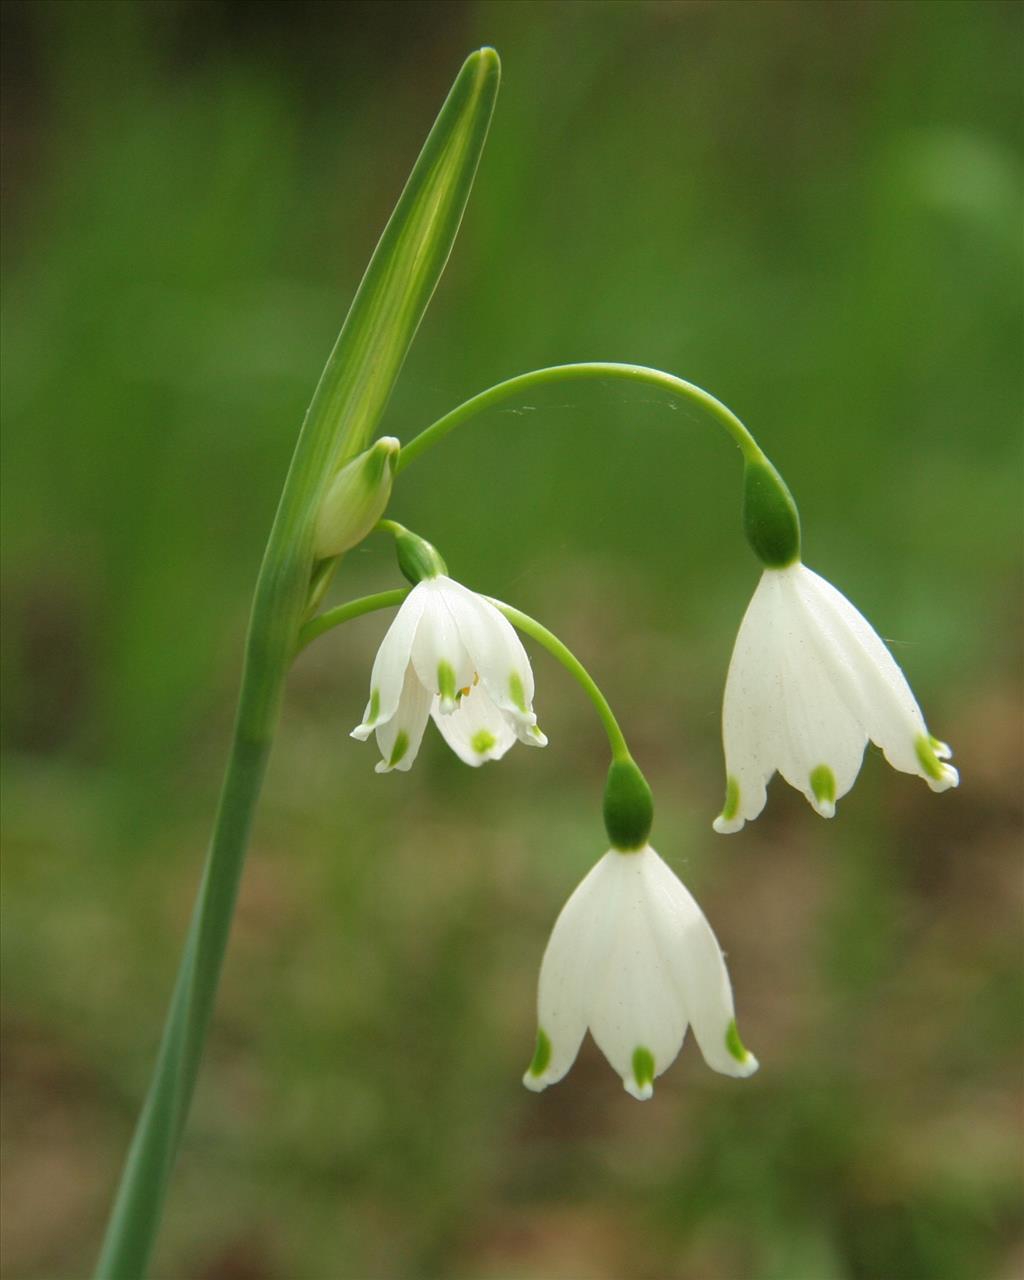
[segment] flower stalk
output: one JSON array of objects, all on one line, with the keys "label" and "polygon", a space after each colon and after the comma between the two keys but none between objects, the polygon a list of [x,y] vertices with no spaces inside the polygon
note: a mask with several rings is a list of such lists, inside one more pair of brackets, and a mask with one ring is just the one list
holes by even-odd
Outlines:
[{"label": "flower stalk", "polygon": [[258,577],[248,631],[234,737],[208,855],[151,1083],[126,1161],[97,1266],[97,1280],[138,1280],[145,1275],[196,1080],[227,942],[252,821],[269,755],[285,680],[313,597],[324,591],[337,558],[323,561],[317,546],[317,523],[328,491],[347,462],[365,450],[383,412],[410,345],[450,253],[474,179],[497,94],[500,64],[494,50],[482,49],[469,57],[458,74],[376,249],[315,392],[300,433]]}]

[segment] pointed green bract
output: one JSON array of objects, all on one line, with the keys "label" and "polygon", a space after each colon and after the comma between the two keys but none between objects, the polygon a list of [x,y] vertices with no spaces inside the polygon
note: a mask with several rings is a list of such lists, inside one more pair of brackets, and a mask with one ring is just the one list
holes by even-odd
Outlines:
[{"label": "pointed green bract", "polygon": [[343,464],[366,448],[379,423],[408,350],[451,251],[482,152],[498,88],[500,65],[495,51],[483,48],[466,60],[431,131],[372,258],[310,404],[290,466],[258,578],[249,627],[235,735],[208,857],[146,1102],[137,1125],[95,1272],[103,1280],[140,1280],[145,1276],[195,1083],[219,979],[253,817],[274,730],[284,682],[313,596],[325,590],[332,563],[315,575],[315,525],[325,493]]}]

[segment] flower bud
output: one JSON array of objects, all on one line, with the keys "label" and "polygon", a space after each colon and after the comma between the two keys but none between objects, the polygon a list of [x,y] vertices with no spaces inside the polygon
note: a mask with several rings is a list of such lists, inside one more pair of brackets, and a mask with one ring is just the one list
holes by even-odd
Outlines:
[{"label": "flower bud", "polygon": [[382,437],[367,450],[346,464],[333,479],[322,502],[317,519],[315,534],[315,555],[319,560],[339,555],[362,541],[374,528],[386,508],[391,495],[394,474],[400,450],[400,442],[395,437]]}]

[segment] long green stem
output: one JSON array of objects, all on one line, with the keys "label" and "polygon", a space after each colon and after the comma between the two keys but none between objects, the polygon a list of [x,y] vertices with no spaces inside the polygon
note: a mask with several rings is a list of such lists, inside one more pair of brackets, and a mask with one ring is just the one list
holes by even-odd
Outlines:
[{"label": "long green stem", "polygon": [[317,388],[299,436],[259,574],[248,635],[238,716],[214,831],[149,1092],[134,1135],[96,1270],[100,1280],[143,1280],[196,1080],[231,924],[250,828],[270,749],[284,685],[302,623],[331,575],[333,559],[316,571],[315,526],[321,503],[339,467],[363,449],[377,425],[452,247],[482,151],[498,87],[500,62],[492,49],[482,49],[467,58],[431,130],[368,267]]},{"label": "long green stem", "polygon": [[268,759],[277,711],[277,691],[268,686],[282,682],[286,667],[275,673],[252,661],[247,662],[233,741],[206,865],[195,907],[153,1077],[133,1138],[95,1275],[103,1280],[137,1280],[145,1274],[177,1150],[191,1100],[220,975],[252,821]]},{"label": "long green stem", "polygon": [[673,375],[649,367],[615,362],[587,362],[553,366],[529,372],[506,380],[469,399],[422,431],[402,448],[396,470],[401,471],[455,428],[485,410],[540,386],[566,381],[597,380],[623,380],[655,387],[702,409],[731,435],[748,462],[762,462],[765,456],[753,436],[732,411],[706,391]]},{"label": "long green stem", "polygon": [[613,760],[618,761],[632,760],[625,737],[607,700],[590,674],[583,665],[560,639],[535,619],[508,604],[492,598],[491,603],[502,612],[511,623],[546,649],[579,683],[591,701],[602,723],[608,738]]}]

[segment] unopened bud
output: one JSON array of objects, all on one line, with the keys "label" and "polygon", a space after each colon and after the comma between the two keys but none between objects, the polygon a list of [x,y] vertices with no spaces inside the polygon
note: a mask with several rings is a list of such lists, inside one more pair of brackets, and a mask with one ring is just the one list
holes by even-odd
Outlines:
[{"label": "unopened bud", "polygon": [[393,437],[382,437],[367,450],[346,464],[333,479],[322,502],[317,519],[315,534],[315,554],[318,560],[337,556],[361,542],[374,528],[385,511],[391,495],[394,474],[400,450],[400,441]]}]

